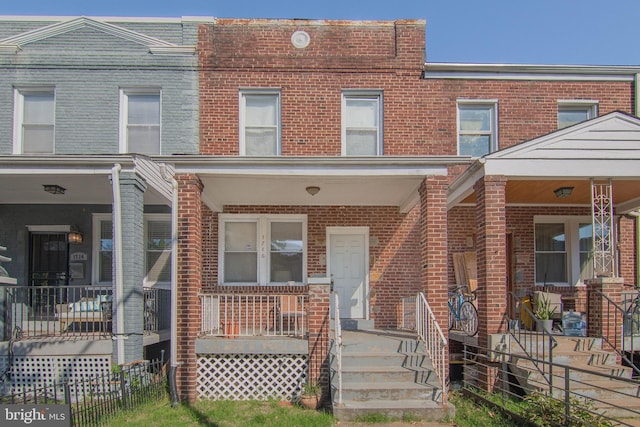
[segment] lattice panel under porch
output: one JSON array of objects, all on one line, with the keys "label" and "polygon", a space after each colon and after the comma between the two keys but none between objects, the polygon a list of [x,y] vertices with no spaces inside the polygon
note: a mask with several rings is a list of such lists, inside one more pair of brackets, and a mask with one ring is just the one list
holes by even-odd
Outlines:
[{"label": "lattice panel under porch", "polygon": [[220,355],[199,355],[197,370],[197,396],[202,399],[227,400],[262,400],[272,398],[288,400],[292,401],[297,399],[300,393],[300,387],[307,375],[307,355],[227,354]]},{"label": "lattice panel under porch", "polygon": [[[11,385],[14,393],[21,393],[24,388],[39,387],[56,382],[67,381],[71,383],[94,376],[105,375],[109,373],[111,368],[111,355],[99,355],[97,356],[14,356],[13,362],[9,372],[11,376]],[[8,362],[6,357],[0,366],[7,366]]]}]

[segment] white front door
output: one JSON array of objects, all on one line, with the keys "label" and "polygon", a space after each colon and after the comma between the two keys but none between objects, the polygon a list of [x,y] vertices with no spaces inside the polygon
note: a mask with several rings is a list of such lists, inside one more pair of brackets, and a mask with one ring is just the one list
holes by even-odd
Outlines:
[{"label": "white front door", "polygon": [[367,263],[366,232],[351,233],[349,228],[343,232],[329,232],[329,273],[333,280],[334,289],[340,298],[340,318],[367,319]]}]

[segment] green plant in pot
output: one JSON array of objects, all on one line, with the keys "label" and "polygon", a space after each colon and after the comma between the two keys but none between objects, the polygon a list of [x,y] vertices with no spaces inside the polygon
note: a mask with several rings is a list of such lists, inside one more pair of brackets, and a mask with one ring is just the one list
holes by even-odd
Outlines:
[{"label": "green plant in pot", "polygon": [[305,382],[302,386],[302,390],[301,399],[300,403],[306,408],[311,409],[316,409],[319,407],[322,394],[322,388],[319,383],[315,382]]},{"label": "green plant in pot", "polygon": [[538,331],[546,330],[550,332],[552,328],[553,322],[552,317],[556,311],[556,307],[552,307],[551,303],[549,298],[543,294],[540,294],[536,301],[536,306],[534,314],[536,315],[537,321],[537,327]]}]

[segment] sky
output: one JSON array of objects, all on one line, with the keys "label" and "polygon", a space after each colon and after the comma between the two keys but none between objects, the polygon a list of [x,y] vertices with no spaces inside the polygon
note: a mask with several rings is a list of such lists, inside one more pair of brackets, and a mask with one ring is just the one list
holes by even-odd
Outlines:
[{"label": "sky", "polygon": [[587,65],[640,65],[640,44],[638,40],[638,25],[640,21],[640,0],[323,0],[270,0],[4,0],[0,6],[0,15],[119,16],[181,17],[186,16],[211,16],[221,18],[286,18],[372,20],[426,19],[427,62]]}]

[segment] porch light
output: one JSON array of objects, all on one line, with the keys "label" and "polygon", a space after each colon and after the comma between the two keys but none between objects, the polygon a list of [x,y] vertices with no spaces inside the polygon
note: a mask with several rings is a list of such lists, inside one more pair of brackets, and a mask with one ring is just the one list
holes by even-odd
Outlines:
[{"label": "porch light", "polygon": [[561,187],[553,191],[555,195],[555,196],[559,198],[563,198],[567,197],[571,195],[574,188],[575,187]]},{"label": "porch light", "polygon": [[68,233],[68,243],[73,244],[82,244],[83,242],[83,237],[81,233],[73,231]]},{"label": "porch light", "polygon": [[320,187],[316,186],[310,186],[306,187],[307,194],[308,192],[311,196],[315,196],[320,190]]},{"label": "porch light", "polygon": [[48,184],[50,185],[45,184],[44,186],[43,184],[44,190],[44,191],[54,195],[61,194],[59,195],[65,194],[66,189],[58,185],[54,185]]}]

